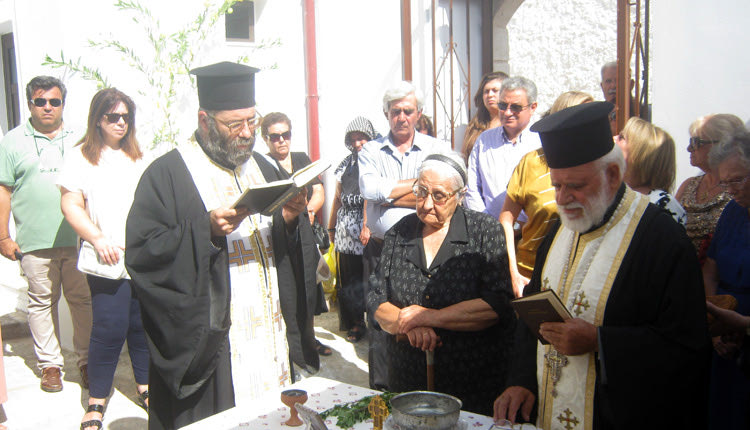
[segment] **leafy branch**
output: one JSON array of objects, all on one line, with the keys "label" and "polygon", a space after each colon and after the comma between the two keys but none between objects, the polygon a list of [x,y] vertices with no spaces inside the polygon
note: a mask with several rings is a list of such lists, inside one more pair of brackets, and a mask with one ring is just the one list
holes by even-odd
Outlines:
[{"label": "leafy branch", "polygon": [[92,68],[81,63],[81,59],[80,57],[75,61],[65,58],[64,54],[61,50],[59,60],[53,59],[50,55],[46,54],[42,65],[49,66],[53,68],[66,68],[73,72],[81,74],[84,79],[96,82],[98,89],[106,88],[111,86],[107,79],[98,68]]},{"label": "leafy branch", "polygon": [[[179,133],[172,113],[177,102],[177,88],[187,81],[194,88],[194,79],[189,73],[198,51],[205,46],[205,42],[218,22],[231,8],[237,0],[223,0],[217,7],[203,7],[198,15],[181,29],[173,33],[164,33],[160,31],[161,27],[160,22],[140,0],[116,0],[114,6],[121,12],[131,13],[133,22],[141,26],[148,42],[148,52],[143,54],[112,36],[95,40],[89,39],[89,48],[119,53],[132,69],[138,72],[148,85],[138,90],[139,94],[151,100],[158,111],[154,118],[152,148],[161,143],[175,144]],[[81,58],[75,60],[67,59],[62,51],[58,60],[46,54],[43,64],[56,68],[65,68],[80,75],[83,79],[95,81],[99,89],[111,86],[110,82],[99,69],[82,63]],[[240,57],[243,63],[248,62],[248,56]],[[276,40],[268,45],[275,46],[281,43]]]}]

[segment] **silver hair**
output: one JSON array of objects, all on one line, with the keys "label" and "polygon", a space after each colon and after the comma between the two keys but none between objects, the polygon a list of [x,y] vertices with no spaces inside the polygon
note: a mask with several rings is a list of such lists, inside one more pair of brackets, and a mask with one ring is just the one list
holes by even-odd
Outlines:
[{"label": "silver hair", "polygon": [[617,61],[612,61],[605,63],[601,68],[600,75],[601,73],[602,78],[603,78],[605,70],[609,69],[610,68],[616,68],[618,64]]},{"label": "silver hair", "polygon": [[[462,196],[466,185],[463,178],[467,175],[464,158],[459,154],[454,152],[449,152],[440,154],[454,161],[455,166],[436,159],[431,159],[423,161],[417,171],[417,177],[420,178],[423,172],[428,170],[437,173],[441,177],[451,179],[452,190],[462,190],[461,195]],[[457,170],[458,167],[461,171]]]},{"label": "silver hair", "polygon": [[599,171],[603,173],[605,172],[607,167],[612,164],[616,164],[619,169],[619,181],[622,182],[623,181],[626,169],[626,162],[623,153],[619,146],[615,144],[612,150],[606,154],[595,161],[595,168]]},{"label": "silver hair", "polygon": [[750,131],[743,128],[737,130],[732,134],[724,137],[719,144],[714,145],[709,152],[709,163],[712,169],[717,169],[717,167],[731,157],[737,157],[740,162],[745,168],[750,169]]},{"label": "silver hair", "polygon": [[501,94],[508,91],[513,91],[521,89],[525,91],[527,98],[527,102],[530,104],[537,102],[537,88],[533,81],[521,76],[515,76],[505,79],[502,83],[501,90]]},{"label": "silver hair", "polygon": [[411,94],[414,94],[417,101],[417,108],[421,113],[424,103],[424,98],[422,92],[415,87],[411,82],[405,81],[400,81],[386,91],[383,97],[383,112],[387,114],[389,112],[391,103],[404,98]]}]

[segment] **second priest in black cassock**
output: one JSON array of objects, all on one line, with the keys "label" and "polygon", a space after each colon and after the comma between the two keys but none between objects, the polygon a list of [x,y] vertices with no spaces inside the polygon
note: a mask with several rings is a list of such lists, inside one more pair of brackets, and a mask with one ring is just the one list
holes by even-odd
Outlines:
[{"label": "second priest in black cassock", "polygon": [[508,387],[495,402],[495,418],[528,418],[535,403],[538,411],[537,427],[549,429],[705,428],[708,353],[709,349],[702,278],[694,250],[684,231],[669,215],[623,184],[624,160],[618,147],[614,146],[607,117],[613,106],[605,102],[595,102],[564,109],[538,122],[531,128],[540,134],[562,223],[552,227],[539,249],[533,275],[523,295],[548,289],[554,290],[574,317],[563,323],[543,323],[540,333],[551,344],[543,346],[524,324],[519,322]]}]

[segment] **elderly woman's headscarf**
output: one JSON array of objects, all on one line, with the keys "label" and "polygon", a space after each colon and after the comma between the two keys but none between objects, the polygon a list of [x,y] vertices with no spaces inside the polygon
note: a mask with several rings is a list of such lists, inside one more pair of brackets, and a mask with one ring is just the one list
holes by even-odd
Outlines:
[{"label": "elderly woman's headscarf", "polygon": [[374,140],[378,135],[373,126],[370,120],[362,116],[358,116],[352,120],[349,124],[346,129],[345,136],[345,144],[348,150],[352,151],[353,147],[349,140],[350,133],[355,132],[360,132],[366,135],[369,140]]}]

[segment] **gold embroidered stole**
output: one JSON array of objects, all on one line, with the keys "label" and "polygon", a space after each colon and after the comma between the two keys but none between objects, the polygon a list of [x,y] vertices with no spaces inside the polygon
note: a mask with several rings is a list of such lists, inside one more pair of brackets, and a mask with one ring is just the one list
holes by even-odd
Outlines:
[{"label": "gold embroidered stole", "polygon": [[[258,399],[269,390],[274,390],[291,383],[285,325],[281,313],[277,275],[273,256],[272,237],[272,218],[256,214],[246,218],[236,230],[227,236],[231,293],[231,325],[229,333],[234,389],[238,402]],[[189,170],[207,211],[222,207],[229,207],[249,185],[266,182],[254,158],[232,171],[218,165],[208,158],[193,137],[186,145],[180,145],[178,149]]]},{"label": "gold embroidered stole", "polygon": [[[633,234],[649,202],[645,196],[626,188],[626,192],[611,218],[605,225],[592,232],[582,235],[563,226],[558,230],[544,264],[542,275],[542,289],[554,289],[574,318],[580,318],[597,326],[601,326],[609,293]],[[552,380],[554,370],[546,363],[545,354],[558,354],[551,345],[544,346],[539,343],[537,349],[537,378],[539,386],[539,415],[537,423],[538,428],[568,430],[593,428],[593,410],[596,373],[594,353],[572,356],[561,356],[568,360],[562,369],[556,384]]]}]

